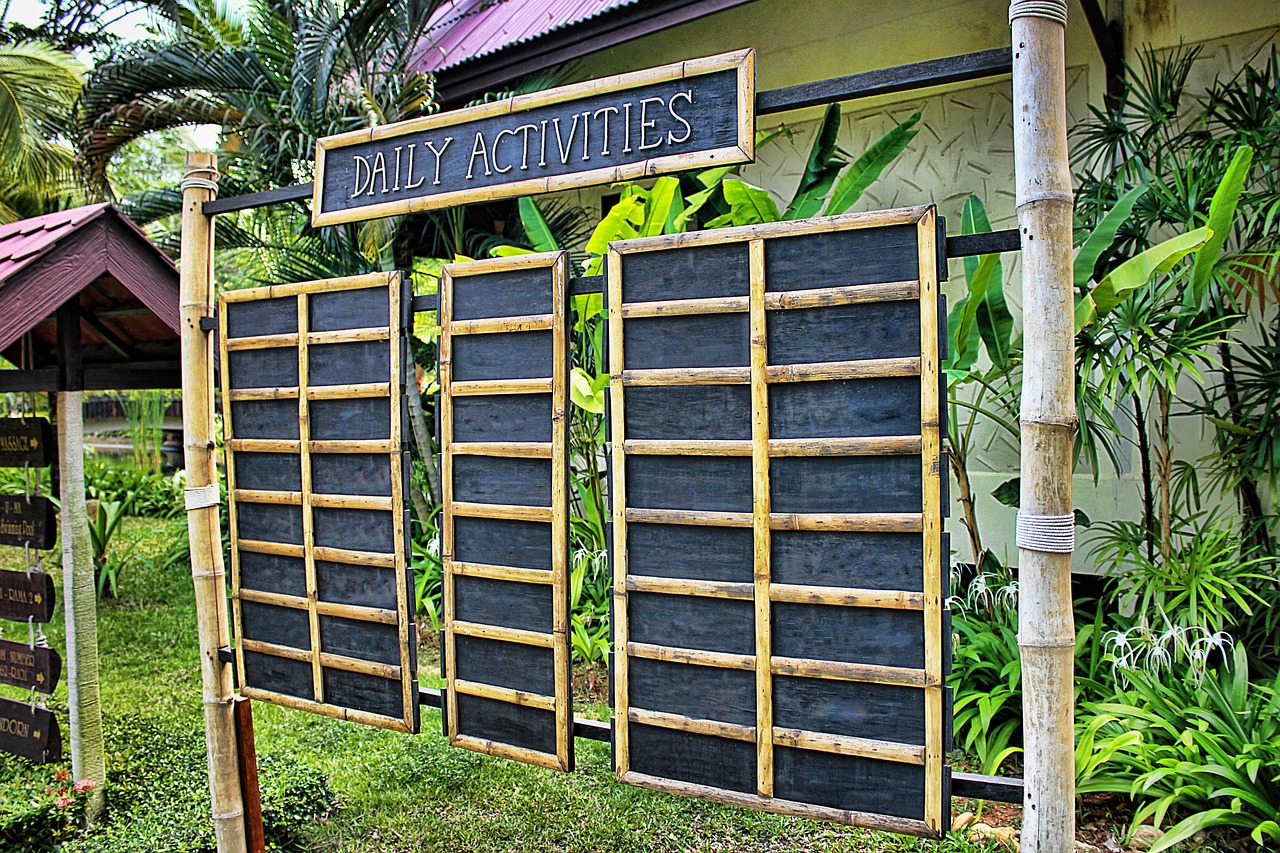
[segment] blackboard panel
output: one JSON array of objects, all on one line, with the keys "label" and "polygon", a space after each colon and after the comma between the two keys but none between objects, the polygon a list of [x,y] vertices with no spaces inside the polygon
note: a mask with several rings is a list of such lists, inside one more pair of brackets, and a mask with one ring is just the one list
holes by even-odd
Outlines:
[{"label": "blackboard panel", "polygon": [[388,455],[384,454],[311,454],[312,492],[316,494],[370,496],[392,496],[391,465]]},{"label": "blackboard panel", "polygon": [[506,458],[482,456],[453,456],[453,501],[547,507],[551,502],[552,461],[548,459],[524,458]]},{"label": "blackboard panel", "polygon": [[282,297],[278,298],[228,303],[223,303],[227,314],[227,332],[229,338],[235,338],[266,335],[296,333],[298,329],[297,321],[298,313],[296,297]]},{"label": "blackboard panel", "polygon": [[773,656],[914,668],[922,668],[924,664],[924,633],[922,613],[917,611],[774,602],[773,606]]},{"label": "blackboard panel", "polygon": [[752,508],[752,460],[748,457],[722,457],[629,456],[626,461],[626,481],[628,505],[636,508],[677,509],[732,512],[750,512]]},{"label": "blackboard panel", "polygon": [[920,533],[878,533],[811,531],[773,531],[771,538],[771,563],[772,579],[775,583],[923,592],[923,539]]},{"label": "blackboard panel", "polygon": [[366,711],[395,719],[403,719],[405,715],[401,681],[325,667],[322,673],[326,704]]},{"label": "blackboard panel", "polygon": [[626,273],[623,294],[624,301],[631,302],[748,295],[749,289],[748,246],[744,243],[735,243],[628,254],[624,262]]},{"label": "blackboard panel", "polygon": [[465,636],[455,635],[455,655],[457,675],[460,679],[548,696],[554,695],[554,658],[552,649]]},{"label": "blackboard panel", "polygon": [[291,347],[274,347],[262,349],[234,351],[228,354],[230,388],[237,389],[297,386],[298,380],[298,351]]},{"label": "blackboard panel", "polygon": [[466,517],[454,517],[454,557],[457,561],[549,570],[551,563],[551,527],[549,523]]},{"label": "blackboard panel", "polygon": [[630,319],[624,323],[624,369],[749,366],[749,315],[745,313],[651,317]]},{"label": "blackboard panel", "polygon": [[308,379],[311,386],[316,386],[373,383],[386,383],[390,374],[390,344],[386,341],[360,341],[355,342],[315,345],[309,347]]},{"label": "blackboard panel", "polygon": [[456,381],[533,378],[551,376],[553,361],[552,332],[548,330],[489,334],[457,335],[452,337],[453,357],[452,379]]},{"label": "blackboard panel", "polygon": [[626,388],[625,435],[626,439],[680,439],[745,440],[751,438],[750,407],[750,388],[746,385],[709,385],[664,387],[636,386]]},{"label": "blackboard panel", "polygon": [[554,712],[511,704],[504,702],[462,694],[457,694],[459,734],[461,734],[554,755],[556,751],[556,722]]},{"label": "blackboard panel", "polygon": [[452,320],[461,320],[503,317],[550,313],[552,303],[552,276],[550,268],[541,268],[513,270],[468,276],[458,276],[453,279]]},{"label": "blackboard panel", "polygon": [[629,638],[631,642],[748,655],[755,654],[753,602],[733,600],[631,592],[628,596]]},{"label": "blackboard panel", "polygon": [[370,510],[322,508],[312,508],[315,546],[381,553],[394,553],[394,513]]},{"label": "blackboard panel", "polygon": [[244,638],[267,642],[306,651],[311,649],[309,617],[306,610],[281,607],[246,601],[241,603],[241,623]]},{"label": "blackboard panel", "polygon": [[392,569],[317,561],[315,565],[318,596],[321,601],[385,609],[396,609],[396,571]]},{"label": "blackboard panel", "polygon": [[390,402],[388,398],[360,398],[355,399],[309,400],[310,423],[310,439],[315,440],[365,440],[388,439],[390,435]]},{"label": "blackboard panel", "polygon": [[629,556],[629,574],[749,583],[753,582],[753,531],[748,528],[726,528],[702,526],[629,523],[627,529]]},{"label": "blackboard panel", "polygon": [[309,330],[314,332],[377,327],[386,327],[389,323],[389,301],[386,290],[380,287],[315,293],[309,296]]},{"label": "blackboard panel", "polygon": [[323,652],[394,665],[398,665],[401,661],[397,626],[349,619],[335,616],[320,615],[320,647]]},{"label": "blackboard panel", "polygon": [[308,700],[314,700],[314,681],[311,663],[264,654],[246,651],[243,654],[245,671],[241,677],[243,685]]},{"label": "blackboard panel", "polygon": [[924,768],[920,766],[783,747],[775,747],[775,797],[834,808],[869,812],[920,820],[924,820]]},{"label": "blackboard panel", "polygon": [[923,746],[925,729],[924,708],[925,691],[914,687],[782,676],[773,676],[774,726]]},{"label": "blackboard panel", "polygon": [[772,291],[821,288],[909,280],[918,276],[918,234],[914,223],[868,229],[858,229],[771,239],[766,245],[765,261],[766,289]]},{"label": "blackboard panel", "polygon": [[786,513],[899,513],[922,512],[921,462],[918,456],[895,457],[793,457],[772,459],[770,465],[770,482],[773,512]]},{"label": "blackboard panel", "polygon": [[769,363],[774,364],[796,364],[868,359],[918,357],[920,349],[920,324],[918,302],[871,303],[770,312],[767,321]]},{"label": "blackboard panel", "polygon": [[234,456],[236,484],[237,489],[281,491],[297,492],[301,490],[301,469],[299,457],[295,454],[275,453],[241,452]]},{"label": "blackboard panel", "polygon": [[301,558],[241,551],[239,555],[239,569],[242,586],[247,589],[302,597],[306,597],[305,561]]},{"label": "blackboard panel", "polygon": [[295,440],[299,438],[298,404],[296,400],[239,401],[231,403],[231,413],[235,437],[243,439],[274,439]]},{"label": "blackboard panel", "polygon": [[920,386],[917,377],[777,383],[770,386],[769,404],[770,438],[799,438],[918,435],[920,431]]},{"label": "blackboard panel", "polygon": [[755,744],[751,743],[632,723],[628,726],[630,742],[630,768],[633,772],[728,790],[754,794],[756,790],[756,763]]},{"label": "blackboard panel", "polygon": [[454,576],[456,619],[463,621],[547,633],[552,631],[553,588],[549,585],[531,584],[464,576]]},{"label": "blackboard panel", "polygon": [[667,662],[632,657],[629,661],[629,689],[632,707],[748,726],[756,726],[755,672]]},{"label": "blackboard panel", "polygon": [[238,527],[237,532],[239,540],[254,540],[299,545],[303,544],[301,507],[295,506],[260,504],[241,504],[236,505]]},{"label": "blackboard panel", "polygon": [[497,441],[550,442],[552,438],[551,394],[523,394],[453,398],[453,438],[455,442],[488,442]]}]

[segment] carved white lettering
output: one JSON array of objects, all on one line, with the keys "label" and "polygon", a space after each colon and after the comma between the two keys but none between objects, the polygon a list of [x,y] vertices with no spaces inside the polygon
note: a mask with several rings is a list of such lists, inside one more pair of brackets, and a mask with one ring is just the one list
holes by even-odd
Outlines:
[{"label": "carved white lettering", "polygon": [[[425,143],[428,148],[435,156],[435,165],[433,185],[439,185],[441,182],[440,174],[441,170],[441,158],[454,138],[450,136],[445,138],[443,145],[437,150],[433,141],[428,141]],[[418,183],[419,186],[425,178],[425,175]]]},{"label": "carved white lettering", "polygon": [[614,106],[606,106],[595,111],[593,117],[599,118],[603,115],[602,124],[603,145],[601,152],[601,156],[609,156],[609,113],[618,114],[620,110]]},{"label": "carved white lettering", "polygon": [[473,174],[476,158],[480,156],[486,178],[492,175],[488,151],[482,132],[476,132],[471,155],[466,176],[467,181],[473,179]]},{"label": "carved white lettering", "polygon": [[676,99],[683,99],[691,105],[693,101],[691,91],[675,92],[668,104],[668,109],[672,117],[684,125],[685,131],[682,137],[676,138],[675,134],[669,131],[667,135],[667,140],[668,144],[688,142],[692,134],[692,129],[690,124],[685,117],[676,112],[675,107]]},{"label": "carved white lettering", "polygon": [[[370,163],[367,158],[361,155],[353,155],[352,159],[354,167],[354,184],[351,198],[355,198],[365,193],[371,183]],[[363,167],[364,176],[362,178],[362,167]]]},{"label": "carved white lettering", "polygon": [[664,99],[660,97],[643,98],[640,102],[640,139],[639,150],[646,150],[654,148],[662,144],[663,139],[660,135],[657,140],[650,143],[646,143],[646,129],[656,126],[656,119],[651,120],[647,118],[647,108],[649,104],[654,103],[665,105]]}]

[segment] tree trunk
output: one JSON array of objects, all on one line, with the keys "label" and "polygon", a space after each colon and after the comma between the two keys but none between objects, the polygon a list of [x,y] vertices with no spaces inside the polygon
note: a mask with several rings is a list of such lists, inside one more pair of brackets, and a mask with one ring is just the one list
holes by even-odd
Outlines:
[{"label": "tree trunk", "polygon": [[[1247,543],[1263,554],[1271,554],[1274,548],[1264,520],[1265,511],[1256,480],[1247,473],[1242,473],[1236,491],[1244,519],[1243,526]],[[1240,426],[1240,404],[1230,343],[1222,340],[1219,344],[1220,362],[1222,366],[1223,386],[1228,405],[1227,418],[1233,425]]]},{"label": "tree trunk", "polygon": [[82,391],[57,393],[57,428],[58,432],[62,542],[63,594],[66,617],[66,661],[73,776],[76,781],[88,779],[96,783],[87,803],[86,816],[90,823],[98,822],[104,813],[106,773],[99,684],[95,575],[85,499]]},{"label": "tree trunk", "polygon": [[1155,451],[1156,461],[1156,477],[1159,494],[1159,529],[1161,552],[1165,565],[1168,565],[1171,552],[1171,525],[1172,451],[1170,427],[1171,391],[1163,386],[1157,386],[1158,419]]},{"label": "tree trunk", "polygon": [[[1061,521],[1072,514],[1073,437],[1077,421],[1075,397],[1074,296],[1072,282],[1072,192],[1066,133],[1065,76],[1066,0],[1014,0],[1010,6],[1013,53],[1013,105],[1017,211],[1022,240],[1025,367],[1021,407],[1022,448],[1020,516],[1059,535]],[[1072,610],[1070,545],[1037,540],[1029,547],[1019,531],[1020,576],[1019,637],[1023,677],[1025,773],[1023,853],[1073,853],[1075,836],[1073,679],[1075,635]]]},{"label": "tree trunk", "polygon": [[[427,474],[428,497],[431,506],[439,505],[441,492],[440,472],[435,457],[435,453],[427,427],[415,370],[407,378],[406,391],[411,427],[416,447]],[[423,515],[421,519],[425,525],[428,516]]]},{"label": "tree trunk", "polygon": [[1143,492],[1143,501],[1144,513],[1143,524],[1148,560],[1154,562],[1155,552],[1155,506],[1151,465],[1151,450],[1148,435],[1148,425],[1146,421],[1146,414],[1139,395],[1135,393],[1132,397],[1135,411],[1135,424],[1140,454],[1140,461]]},{"label": "tree trunk", "polygon": [[956,477],[960,502],[964,515],[962,522],[966,529],[970,542],[975,568],[981,568],[983,549],[980,537],[972,488],[967,472],[967,460],[956,449],[954,445],[950,445],[949,454],[952,469]]}]

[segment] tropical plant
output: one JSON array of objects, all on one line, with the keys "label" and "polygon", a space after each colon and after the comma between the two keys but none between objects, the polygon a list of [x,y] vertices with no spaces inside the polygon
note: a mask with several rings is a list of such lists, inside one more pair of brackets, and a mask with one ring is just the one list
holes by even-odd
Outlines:
[{"label": "tropical plant", "polygon": [[80,90],[82,66],[72,57],[40,41],[0,44],[0,224],[47,212],[74,187],[73,152],[61,138]]}]

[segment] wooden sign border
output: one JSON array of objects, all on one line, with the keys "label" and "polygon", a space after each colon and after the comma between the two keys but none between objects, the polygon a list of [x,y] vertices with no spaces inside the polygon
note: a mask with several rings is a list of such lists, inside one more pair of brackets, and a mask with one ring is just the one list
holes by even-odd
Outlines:
[{"label": "wooden sign border", "polygon": [[[940,395],[941,370],[938,331],[937,217],[934,205],[922,206],[611,242],[607,262],[606,302],[608,331],[612,546],[614,565],[614,762],[618,781],[641,787],[757,809],[929,837],[940,837],[948,822],[944,760],[946,738],[943,615]],[[877,365],[874,369],[910,369],[920,380],[922,513],[775,517],[770,508],[767,367],[765,316],[764,244],[766,239],[901,225],[915,226],[917,239],[920,358],[910,365]],[[737,662],[720,653],[665,649],[644,652],[662,659],[681,660],[671,652],[718,666],[753,669],[756,673],[757,725],[753,728],[642,713],[643,722],[725,737],[750,738],[757,750],[758,792],[753,794],[637,773],[630,768],[629,724],[635,721],[629,695],[628,519],[696,523],[692,516],[705,516],[697,523],[752,528],[754,541],[754,589],[733,592],[755,602],[756,655]],[[909,607],[921,609],[924,623],[924,666],[920,670],[838,664],[846,674],[827,673],[824,662],[773,658],[771,650],[770,530],[777,528],[919,532],[923,534],[923,591]],[[854,747],[827,736],[791,731],[807,738],[806,748],[879,758],[879,747],[892,747],[893,759],[924,765],[923,820],[847,810],[774,798],[773,745],[789,743],[773,725],[772,675],[787,674],[848,678],[856,668],[855,682],[885,679],[923,690],[925,740],[922,749],[872,741]],[[675,510],[631,510],[626,501],[627,446],[624,389],[628,383],[652,385],[682,384],[698,373],[695,384],[744,383],[751,388],[753,492],[751,513],[703,513]],[[745,242],[751,255],[750,296],[704,299],[696,312],[745,311],[750,314],[750,367],[626,370],[624,359],[624,317],[684,313],[674,301],[623,305],[623,256],[634,253]],[[841,364],[804,365],[807,379],[841,378]],[[709,596],[716,582],[665,582],[664,592],[700,587]],[[779,307],[803,307],[802,298],[781,301]],[[814,292],[811,305],[825,304],[821,294]],[[867,289],[892,289],[893,285],[863,285]]]},{"label": "wooden sign border", "polygon": [[[380,565],[389,560],[394,571],[398,606],[395,616],[399,643],[399,675],[403,714],[400,718],[323,702],[323,667],[389,677],[392,666],[319,652],[319,609],[341,617],[370,609],[318,601],[312,523],[304,520],[304,546],[264,542],[252,545],[261,552],[303,557],[306,563],[308,596],[286,606],[305,605],[311,628],[311,652],[265,643],[256,650],[312,663],[316,701],[241,684],[240,692],[247,697],[328,716],[414,734],[420,725],[412,607],[406,555],[409,547],[405,518],[403,439],[402,433],[405,299],[408,282],[404,273],[397,271],[228,291],[221,295],[222,304],[292,296],[298,300],[299,331],[289,334],[239,338],[238,348],[292,347],[300,353],[299,387],[231,390],[228,352],[228,311],[219,310],[222,400],[227,444],[227,479],[230,513],[232,613],[236,638],[237,671],[243,683],[246,645],[241,624],[241,600],[247,597],[241,587],[236,502],[299,503],[310,517],[311,498],[308,458],[313,444],[362,444],[359,440],[323,443],[310,440],[305,425],[296,440],[234,439],[231,402],[237,399],[298,399],[300,425],[308,424],[307,401],[307,346],[312,339],[326,343],[362,340],[363,329],[303,333],[310,316],[303,300],[314,294],[384,287],[389,305],[387,336],[391,350],[390,382],[368,386],[323,386],[325,399],[382,395],[390,398],[390,439],[373,442],[380,450],[389,448],[391,463],[391,510],[393,518],[393,553],[388,555],[326,549],[325,560]],[[304,493],[247,494],[236,489],[234,455],[251,447],[257,451],[298,453],[302,457]],[[327,505],[359,506],[368,499],[325,495]],[[282,604],[285,597],[252,591],[255,602]]]},{"label": "wooden sign border", "polygon": [[[489,201],[617,182],[709,166],[748,163],[754,160],[755,51],[751,48],[583,82],[402,122],[322,138],[317,141],[315,177],[312,193],[312,226],[324,226],[429,210],[479,201]],[[459,190],[329,212],[322,211],[326,152],[347,146],[441,128],[623,90],[736,68],[738,105],[737,145],[658,157],[626,165],[604,167],[550,177],[525,179],[497,185]]]}]

